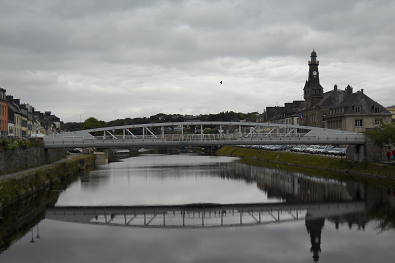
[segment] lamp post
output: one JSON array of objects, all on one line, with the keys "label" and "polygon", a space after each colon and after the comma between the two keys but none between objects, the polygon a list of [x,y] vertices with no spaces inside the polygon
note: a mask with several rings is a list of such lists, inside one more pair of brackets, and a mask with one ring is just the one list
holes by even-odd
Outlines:
[{"label": "lamp post", "polygon": [[32,234],[30,243],[34,243],[35,242],[33,238],[33,228],[31,231]]},{"label": "lamp post", "polygon": [[39,233],[39,226],[37,223],[37,234],[36,238],[39,239],[40,238]]}]

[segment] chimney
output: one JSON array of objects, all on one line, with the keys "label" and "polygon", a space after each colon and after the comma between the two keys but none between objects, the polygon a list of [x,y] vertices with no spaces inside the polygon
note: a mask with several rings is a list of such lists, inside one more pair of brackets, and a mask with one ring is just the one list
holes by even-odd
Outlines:
[{"label": "chimney", "polygon": [[6,98],[8,101],[12,102],[13,100],[13,96],[11,95],[7,95]]},{"label": "chimney", "polygon": [[363,94],[364,93],[364,89],[361,89],[361,93]]},{"label": "chimney", "polygon": [[337,103],[338,99],[338,91],[336,83],[334,86],[334,99]]},{"label": "chimney", "polygon": [[353,89],[349,84],[346,89],[347,93],[347,96],[351,95],[353,93]]}]

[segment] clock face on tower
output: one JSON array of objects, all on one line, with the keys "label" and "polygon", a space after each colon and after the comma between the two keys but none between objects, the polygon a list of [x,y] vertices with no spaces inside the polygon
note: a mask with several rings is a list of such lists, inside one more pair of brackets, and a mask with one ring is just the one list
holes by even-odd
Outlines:
[{"label": "clock face on tower", "polygon": [[317,75],[317,71],[313,71],[313,75],[316,76]]}]

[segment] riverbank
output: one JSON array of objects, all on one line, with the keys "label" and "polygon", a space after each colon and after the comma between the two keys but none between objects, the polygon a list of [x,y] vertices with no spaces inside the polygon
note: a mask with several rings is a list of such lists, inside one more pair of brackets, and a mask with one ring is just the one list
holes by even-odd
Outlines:
[{"label": "riverbank", "polygon": [[79,171],[84,170],[88,167],[93,167],[95,163],[95,159],[93,155],[77,155],[50,164],[44,165],[29,169],[6,175],[0,176],[0,211],[9,205],[51,185],[56,185],[61,183],[69,177]]},{"label": "riverbank", "polygon": [[340,158],[327,157],[294,153],[286,152],[276,152],[259,150],[255,149],[237,147],[223,146],[216,153],[223,156],[228,156],[239,157],[249,159],[257,165],[264,162],[285,165],[289,165],[311,169],[317,169],[323,171],[341,173],[348,177],[353,177],[357,176],[374,179],[381,179],[395,181],[395,165],[379,164],[367,162],[357,163]]}]

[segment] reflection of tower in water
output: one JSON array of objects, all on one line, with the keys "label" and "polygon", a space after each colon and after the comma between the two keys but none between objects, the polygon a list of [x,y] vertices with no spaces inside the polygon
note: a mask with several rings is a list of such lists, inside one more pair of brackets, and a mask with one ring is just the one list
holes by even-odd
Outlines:
[{"label": "reflection of tower in water", "polygon": [[321,251],[321,233],[324,226],[325,221],[325,217],[320,219],[308,220],[305,221],[306,228],[310,236],[310,240],[311,244],[310,252],[313,253],[313,258],[314,262],[318,262],[319,260],[319,254]]}]

